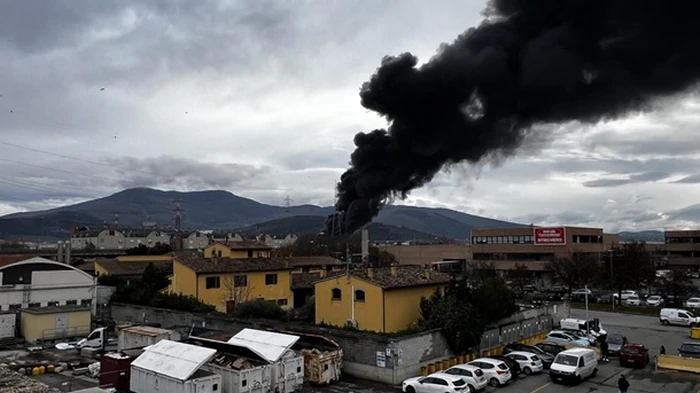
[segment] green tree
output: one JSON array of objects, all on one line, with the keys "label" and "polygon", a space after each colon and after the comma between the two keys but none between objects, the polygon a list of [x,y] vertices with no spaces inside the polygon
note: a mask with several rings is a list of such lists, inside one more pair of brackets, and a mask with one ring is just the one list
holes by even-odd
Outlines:
[{"label": "green tree", "polygon": [[669,275],[661,278],[657,281],[658,287],[664,294],[675,297],[673,299],[683,298],[690,295],[696,291],[697,291],[697,286],[693,284],[691,278],[683,272],[679,270],[675,270]]},{"label": "green tree", "polygon": [[532,281],[532,274],[525,263],[516,263],[513,268],[508,270],[506,273],[506,277],[512,282],[512,286],[516,289],[521,293],[524,292],[525,285],[529,285]]},{"label": "green tree", "polygon": [[473,289],[472,294],[474,300],[473,304],[482,319],[483,324],[489,326],[500,320],[510,316],[520,310],[515,301],[515,294],[507,285],[501,277],[488,277],[482,284],[477,286]]},{"label": "green tree", "polygon": [[578,252],[564,256],[556,256],[553,260],[547,267],[552,274],[553,279],[567,288],[567,292],[570,296],[574,287],[576,286],[591,285],[597,282],[600,270],[600,264],[592,255]]},{"label": "green tree", "polygon": [[600,275],[604,277],[603,281],[607,281],[617,293],[617,302],[620,303],[621,299],[621,291],[628,289],[632,289],[636,290],[640,288],[645,284],[649,284],[654,280],[655,274],[655,268],[651,254],[646,248],[645,243],[641,242],[634,242],[630,243],[625,243],[613,248],[609,258],[605,258],[601,264]]}]

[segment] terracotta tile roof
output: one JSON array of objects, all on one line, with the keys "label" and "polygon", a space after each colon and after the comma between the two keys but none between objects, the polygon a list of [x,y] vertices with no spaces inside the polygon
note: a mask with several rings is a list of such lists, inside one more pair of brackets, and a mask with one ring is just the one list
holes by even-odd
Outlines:
[{"label": "terracotta tile roof", "polygon": [[188,257],[184,256],[177,256],[176,260],[186,266],[198,273],[241,273],[246,272],[269,271],[292,270],[293,268],[288,261],[274,258],[222,258],[208,259],[197,255]]},{"label": "terracotta tile roof", "polygon": [[84,263],[74,266],[78,269],[88,272],[94,272],[95,268],[94,267],[94,263]]},{"label": "terracotta tile roof", "polygon": [[289,260],[291,265],[296,267],[299,266],[316,266],[335,265],[339,265],[343,264],[343,262],[335,258],[328,256],[305,256],[301,257],[286,257],[282,259]]},{"label": "terracotta tile roof", "polygon": [[244,240],[242,241],[230,241],[226,243],[221,243],[228,247],[232,250],[270,250],[273,248],[254,240]]},{"label": "terracotta tile roof", "polygon": [[[391,268],[377,268],[373,269],[373,275],[370,279],[367,268],[358,267],[351,269],[349,274],[352,276],[374,284],[385,289],[392,289],[421,286],[430,285],[446,284],[450,282],[451,278],[450,274],[439,272],[417,265],[400,265],[395,267],[396,271],[396,275],[391,275]],[[346,274],[344,271],[332,272],[325,278],[320,281]]]},{"label": "terracotta tile roof", "polygon": [[321,280],[321,273],[293,273],[292,276],[291,289],[310,289],[314,287],[314,283]]},{"label": "terracotta tile roof", "polygon": [[171,261],[164,261],[160,260],[152,261],[120,261],[113,259],[99,259],[95,261],[111,275],[118,276],[129,276],[142,275],[150,263],[153,267],[166,273],[167,274],[172,274],[173,270]]},{"label": "terracotta tile roof", "polygon": [[0,267],[6,266],[14,263],[19,262],[33,258],[37,257],[40,255],[26,254],[14,254],[10,255],[0,255]]}]

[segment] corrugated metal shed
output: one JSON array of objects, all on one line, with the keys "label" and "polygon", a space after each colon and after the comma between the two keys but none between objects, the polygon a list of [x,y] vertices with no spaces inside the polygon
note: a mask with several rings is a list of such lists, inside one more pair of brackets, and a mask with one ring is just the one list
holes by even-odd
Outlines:
[{"label": "corrugated metal shed", "polygon": [[228,342],[230,344],[246,347],[271,363],[278,361],[282,355],[288,351],[299,339],[299,337],[291,335],[251,329],[246,328],[231,338]]},{"label": "corrugated metal shed", "polygon": [[216,349],[206,348],[167,340],[163,340],[151,346],[130,365],[183,381],[188,379],[204,364],[213,358],[216,353]]}]

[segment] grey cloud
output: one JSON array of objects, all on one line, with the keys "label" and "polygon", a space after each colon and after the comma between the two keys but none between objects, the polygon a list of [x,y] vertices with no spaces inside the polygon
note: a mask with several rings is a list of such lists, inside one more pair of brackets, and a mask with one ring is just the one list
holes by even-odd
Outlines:
[{"label": "grey cloud", "polygon": [[583,186],[592,188],[603,187],[613,187],[637,183],[652,182],[668,178],[671,174],[660,172],[647,172],[637,174],[629,175],[625,178],[619,179],[607,178],[603,178],[585,182],[584,181]]},{"label": "grey cloud", "polygon": [[695,221],[695,222],[700,221],[700,204],[696,204],[688,206],[683,208],[667,213],[670,219],[674,220]]},{"label": "grey cloud", "polygon": [[693,174],[695,175],[690,175],[676,181],[673,183],[692,184],[696,184],[700,183],[700,174]]}]

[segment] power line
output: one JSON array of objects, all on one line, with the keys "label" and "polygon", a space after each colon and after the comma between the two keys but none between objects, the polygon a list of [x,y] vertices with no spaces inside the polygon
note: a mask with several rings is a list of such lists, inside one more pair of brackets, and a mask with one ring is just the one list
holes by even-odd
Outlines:
[{"label": "power line", "polygon": [[112,181],[119,181],[119,179],[93,175],[72,171],[51,167],[42,166],[19,161],[2,158],[0,158],[0,161],[2,161],[35,168],[49,170],[75,175],[87,177]]}]

